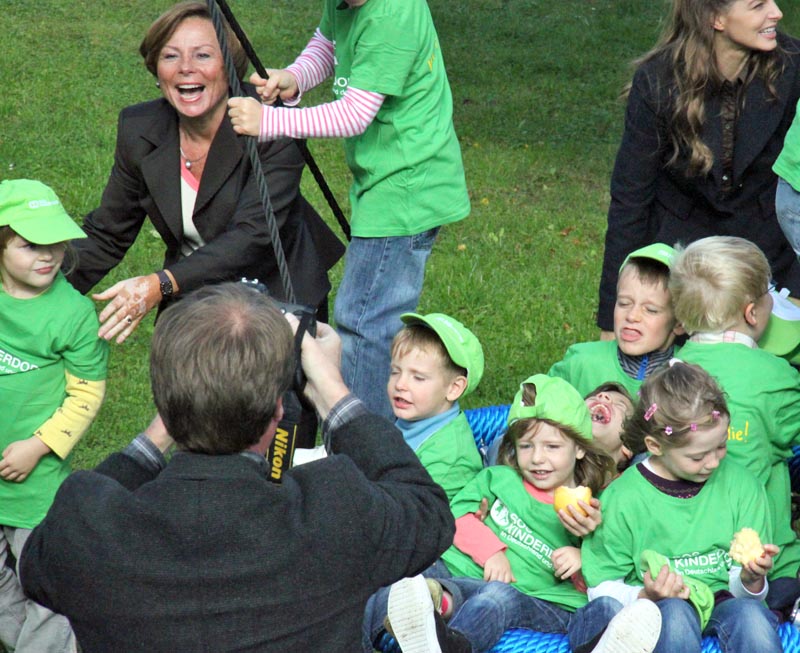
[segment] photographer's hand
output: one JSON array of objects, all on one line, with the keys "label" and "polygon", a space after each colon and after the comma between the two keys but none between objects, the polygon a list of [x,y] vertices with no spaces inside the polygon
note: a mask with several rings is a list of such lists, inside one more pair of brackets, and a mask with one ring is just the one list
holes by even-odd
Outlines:
[{"label": "photographer's hand", "polygon": [[[344,382],[339,369],[341,354],[341,342],[338,335],[330,325],[318,321],[316,338],[306,333],[303,338],[301,349],[301,363],[307,379],[305,394],[315,407],[323,421],[330,410],[336,403],[350,393]],[[298,320],[294,315],[287,313],[286,317],[294,332],[297,328]]]}]

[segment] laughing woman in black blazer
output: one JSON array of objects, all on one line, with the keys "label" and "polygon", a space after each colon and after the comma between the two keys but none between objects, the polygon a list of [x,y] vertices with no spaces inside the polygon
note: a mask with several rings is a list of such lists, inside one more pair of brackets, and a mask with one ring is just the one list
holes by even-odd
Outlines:
[{"label": "laughing woman in black blazer", "polygon": [[652,242],[685,243],[710,235],[733,235],[747,238],[761,247],[770,262],[775,280],[800,296],[800,267],[776,220],[774,201],[777,179],[771,169],[791,123],[800,94],[800,42],[775,30],[783,15],[774,0],[673,0],[672,16],[658,45],[640,59],[630,88],[623,137],[613,171],[597,325],[606,332],[613,328],[613,311],[618,270],[627,253]]},{"label": "laughing woman in black blazer", "polygon": [[[167,247],[162,271],[126,279],[92,297],[107,303],[100,315],[100,337],[124,341],[152,308],[173,297],[204,285],[244,277],[261,279],[275,297],[284,298],[265,216],[242,137],[235,135],[227,115],[228,83],[221,52],[207,6],[201,2],[184,2],[170,8],[152,24],[139,48],[148,69],[157,79],[163,98],[124,109],[120,114],[114,164],[99,207],[85,218],[83,227],[89,238],[75,242],[79,266],[68,278],[82,292],[87,292],[123,258],[148,216]],[[327,313],[328,269],[342,256],[343,246],[299,192],[303,161],[293,141],[283,140],[258,146],[297,301],[320,309],[322,320]],[[240,79],[246,73],[247,58],[231,32],[227,37]]]}]

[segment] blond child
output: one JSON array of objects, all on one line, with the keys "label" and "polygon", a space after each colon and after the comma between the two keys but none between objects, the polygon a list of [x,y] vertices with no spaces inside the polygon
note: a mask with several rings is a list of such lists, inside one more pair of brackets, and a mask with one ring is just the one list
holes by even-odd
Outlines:
[{"label": "blond child", "polygon": [[670,284],[676,316],[683,324],[690,337],[681,350],[680,359],[699,365],[715,378],[725,391],[730,414],[727,442],[729,458],[750,470],[767,490],[767,501],[774,531],[774,542],[782,549],[770,574],[771,584],[767,602],[770,607],[788,613],[800,594],[800,585],[796,578],[800,564],[800,545],[791,527],[790,484],[787,460],[791,455],[791,447],[800,441],[800,374],[785,360],[758,348],[758,342],[768,323],[772,307],[769,264],[761,250],[751,242],[738,237],[714,236],[696,241],[679,252],[673,266]]},{"label": "blond child", "polygon": [[473,391],[481,380],[484,368],[483,350],[476,336],[459,321],[440,313],[427,314],[407,313],[400,316],[405,325],[396,335],[391,345],[391,364],[387,391],[396,422],[405,439],[435,481],[442,486],[450,499],[483,468],[483,464],[466,417],[458,404],[459,399]]},{"label": "blond child", "polygon": [[96,416],[104,395],[108,345],[97,337],[98,323],[93,303],[76,292],[60,272],[69,239],[86,237],[65,211],[53,190],[34,180],[8,180],[0,183],[0,388],[0,604],[0,642],[18,651],[70,651],[75,642],[67,620],[26,599],[16,576],[6,563],[9,552],[17,558],[33,527],[45,516],[59,486],[70,472],[70,452]]},{"label": "blond child", "polygon": [[635,396],[643,380],[674,355],[674,339],[683,332],[673,313],[669,288],[670,268],[676,251],[664,243],[656,243],[630,253],[620,268],[614,312],[614,339],[573,344],[567,351],[563,359],[552,366],[547,374],[567,380],[584,396],[602,383],[613,381],[622,384],[631,395]]}]

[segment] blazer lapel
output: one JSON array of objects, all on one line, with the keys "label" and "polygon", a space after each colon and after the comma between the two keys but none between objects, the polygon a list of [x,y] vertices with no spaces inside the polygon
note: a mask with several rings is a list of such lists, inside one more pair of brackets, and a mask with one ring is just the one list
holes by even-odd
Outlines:
[{"label": "blazer lapel", "polygon": [[[154,121],[151,129],[143,134],[143,138],[152,143],[154,149],[141,160],[142,173],[153,200],[159,210],[163,222],[174,237],[173,246],[178,246],[183,236],[181,200],[180,159],[179,154],[177,117],[171,107]],[[151,219],[159,217],[150,215]]]},{"label": "blazer lapel", "polygon": [[745,106],[736,123],[736,143],[734,159],[734,180],[739,180],[747,168],[766,146],[784,117],[788,98],[792,95],[790,86],[795,76],[786,72],[776,80],[777,98],[773,98],[761,80],[753,80],[746,94]]},{"label": "blazer lapel", "polygon": [[194,210],[195,216],[199,216],[214,198],[222,187],[234,172],[241,161],[244,148],[242,141],[233,130],[230,120],[226,114],[209,149],[206,166],[203,173]]}]

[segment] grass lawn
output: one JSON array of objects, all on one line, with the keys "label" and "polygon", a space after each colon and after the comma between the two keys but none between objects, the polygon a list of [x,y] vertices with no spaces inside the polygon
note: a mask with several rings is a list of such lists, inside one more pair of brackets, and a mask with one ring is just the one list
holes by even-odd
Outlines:
[{"label": "grass lawn", "polygon": [[[595,338],[594,316],[608,201],[608,180],[621,130],[623,108],[618,94],[631,73],[630,60],[651,47],[670,2],[634,0],[430,0],[454,94],[456,128],[462,144],[473,209],[469,219],[443,229],[429,264],[420,310],[447,312],[472,327],[484,345],[488,367],[481,386],[464,403],[467,408],[508,402],[524,376],[549,369],[571,343]],[[72,2],[6,0],[0,15],[0,30],[6,41],[0,73],[0,178],[37,178],[54,187],[73,216],[80,217],[97,205],[112,163],[117,114],[122,107],[160,95],[136,50],[151,20],[172,3],[162,0],[76,0]],[[76,451],[76,466],[90,466],[124,444],[153,417],[146,366],[152,320],[122,346],[112,345],[107,398],[100,416]],[[230,4],[266,66],[284,66],[301,49],[317,24],[322,2],[231,0]],[[124,262],[98,286],[103,289],[119,279],[159,269],[164,247],[148,224]],[[315,141],[308,144],[346,212],[349,177],[338,141]],[[338,229],[309,173],[303,188],[320,212]],[[800,14],[784,2],[784,30],[800,35]],[[309,95],[312,103],[328,99],[328,86]],[[340,278],[340,266],[334,269],[334,283]]]}]

